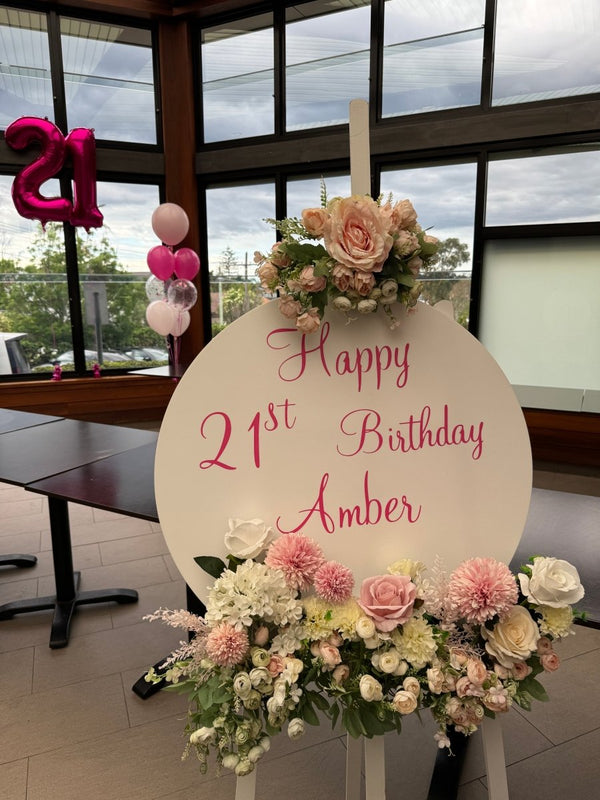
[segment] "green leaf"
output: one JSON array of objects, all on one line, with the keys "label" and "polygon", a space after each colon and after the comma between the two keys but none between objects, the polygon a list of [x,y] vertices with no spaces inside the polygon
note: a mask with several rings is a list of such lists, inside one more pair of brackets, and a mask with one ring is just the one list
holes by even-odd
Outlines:
[{"label": "green leaf", "polygon": [[329,711],[329,704],[326,698],[321,694],[317,692],[311,692],[311,700],[318,709],[322,711]]},{"label": "green leaf", "polygon": [[220,558],[211,556],[199,556],[194,558],[194,560],[206,573],[215,578],[219,578],[223,571],[227,569],[226,564]]},{"label": "green leaf", "polygon": [[335,702],[331,705],[330,710],[332,725],[333,730],[336,726],[340,711],[340,708],[337,702]]},{"label": "green leaf", "polygon": [[311,704],[310,701],[307,701],[302,708],[301,715],[305,722],[309,724],[315,726],[319,726],[320,722],[319,718]]},{"label": "green leaf", "polygon": [[542,702],[546,702],[550,699],[543,685],[531,675],[530,675],[520,682],[519,690],[527,693],[534,699]]}]

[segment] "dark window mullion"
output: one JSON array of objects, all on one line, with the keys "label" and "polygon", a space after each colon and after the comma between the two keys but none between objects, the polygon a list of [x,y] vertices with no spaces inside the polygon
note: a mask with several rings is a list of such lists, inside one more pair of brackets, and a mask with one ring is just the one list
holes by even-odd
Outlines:
[{"label": "dark window mullion", "polygon": [[369,92],[370,122],[371,130],[382,118],[383,70],[384,30],[384,13],[385,5],[384,0],[372,0],[371,8],[370,53]]},{"label": "dark window mullion", "polygon": [[497,0],[486,0],[484,24],[483,58],[480,102],[483,109],[490,109],[492,99],[493,77],[494,53],[495,26],[496,22],[496,8]]},{"label": "dark window mullion", "polygon": [[[65,262],[75,370],[78,374],[86,370],[84,348],[83,321],[82,314],[78,267],[76,233],[75,229],[69,222],[63,222],[65,251]],[[51,74],[55,119],[55,123],[65,136],[68,134],[68,126],[60,25],[60,18],[57,13],[50,11],[47,18]],[[61,196],[73,200],[70,176],[63,171],[59,178]]]},{"label": "dark window mullion", "polygon": [[468,330],[477,337],[479,333],[483,264],[484,238],[485,206],[486,200],[488,155],[487,151],[483,150],[478,154],[477,165],[476,188],[474,223],[473,252],[471,283],[471,289]]},{"label": "dark window mullion", "polygon": [[286,66],[285,47],[285,37],[286,11],[285,7],[278,3],[273,10],[274,58],[274,134],[280,136],[286,132],[286,91],[285,70]]}]

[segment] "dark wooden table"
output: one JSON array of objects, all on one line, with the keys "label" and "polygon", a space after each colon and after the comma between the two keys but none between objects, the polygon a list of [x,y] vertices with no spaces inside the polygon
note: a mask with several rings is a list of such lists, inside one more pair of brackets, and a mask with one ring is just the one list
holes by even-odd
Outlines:
[{"label": "dark wooden table", "polygon": [[[34,420],[31,427],[14,428],[0,435],[0,481],[28,488],[32,484],[96,463],[115,455],[147,445],[155,446],[157,438],[156,432],[51,417],[49,422]],[[71,541],[68,511],[68,497],[58,493],[48,495],[48,501],[56,591],[55,595],[10,602],[0,606],[0,620],[10,619],[17,614],[54,609],[49,646],[54,649],[67,646],[71,619],[77,605],[108,602],[129,603],[138,601],[138,592],[128,589],[114,589],[79,591],[79,573],[73,570]],[[97,496],[103,495],[106,500],[97,507],[118,510],[110,500],[115,491],[114,481],[112,487],[97,485]],[[131,480],[131,472],[126,479]]]}]

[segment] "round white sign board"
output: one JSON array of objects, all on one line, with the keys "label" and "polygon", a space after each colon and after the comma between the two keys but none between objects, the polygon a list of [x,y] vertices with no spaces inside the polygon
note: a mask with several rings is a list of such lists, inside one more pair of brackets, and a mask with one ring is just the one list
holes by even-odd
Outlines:
[{"label": "round white sign board", "polygon": [[531,451],[525,421],[511,386],[492,357],[474,337],[438,310],[421,303],[412,314],[400,310],[401,325],[392,332],[383,313],[362,317],[349,324],[339,312],[329,312],[319,332],[303,336],[290,325],[273,302],[253,310],[220,333],[194,360],[175,391],[164,418],[157,447],[155,485],[159,518],[170,552],[185,581],[202,600],[213,581],[194,561],[194,556],[227,556],[223,540],[229,518],[261,519],[282,534],[298,531],[319,541],[326,559],[340,562],[353,569],[357,587],[364,577],[385,573],[388,564],[405,557],[420,559],[430,566],[439,555],[449,570],[470,556],[491,556],[508,563],[517,547],[526,520],[531,492]]}]

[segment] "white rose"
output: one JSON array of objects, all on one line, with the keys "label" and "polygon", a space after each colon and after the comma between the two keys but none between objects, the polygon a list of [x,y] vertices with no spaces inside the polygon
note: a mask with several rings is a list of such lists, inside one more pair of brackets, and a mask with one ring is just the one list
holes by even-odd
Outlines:
[{"label": "white rose", "polygon": [[236,695],[243,699],[249,695],[253,688],[252,682],[247,672],[240,672],[235,677],[233,681],[233,688]]},{"label": "white rose", "polygon": [[417,707],[417,700],[415,696],[411,691],[399,690],[394,696],[392,703],[395,710],[399,713],[404,715],[412,713]]},{"label": "white rose", "polygon": [[419,681],[414,677],[407,677],[403,682],[403,690],[411,693],[417,698],[419,697],[421,689]]},{"label": "white rose", "polygon": [[215,731],[214,727],[202,727],[192,732],[189,738],[190,743],[194,745],[211,741],[214,739],[216,731]]},{"label": "white rose", "polygon": [[357,309],[359,313],[364,314],[373,313],[377,308],[377,301],[372,299],[364,299],[359,301],[357,305]]},{"label": "white rose", "polygon": [[248,760],[252,763],[258,762],[265,752],[261,746],[258,745],[251,748],[248,753]]},{"label": "white rose", "polygon": [[398,282],[392,279],[388,279],[384,281],[380,284],[381,295],[385,298],[390,298],[396,295],[398,290]]},{"label": "white rose", "polygon": [[486,642],[486,650],[497,660],[499,664],[509,669],[518,661],[525,661],[536,649],[540,634],[538,626],[532,618],[528,610],[521,606],[513,606],[508,615],[494,626],[493,630],[489,630],[484,626],[480,626],[481,633]]},{"label": "white rose", "polygon": [[224,541],[227,550],[235,557],[243,559],[252,559],[261,553],[276,537],[274,530],[259,519],[254,519],[246,521],[238,519],[228,519],[229,531],[225,534]]},{"label": "white rose", "polygon": [[230,753],[223,757],[222,762],[223,767],[227,769],[234,770],[240,760],[239,756],[236,754]]},{"label": "white rose", "polygon": [[383,696],[382,685],[373,677],[369,675],[363,675],[360,680],[359,687],[360,693],[364,701],[373,702],[382,700]]},{"label": "white rose", "polygon": [[304,721],[299,718],[294,718],[289,722],[288,729],[288,736],[291,740],[295,740],[301,738],[304,734]]},{"label": "white rose", "polygon": [[583,598],[584,591],[576,568],[567,561],[548,557],[536,557],[531,567],[531,577],[519,572],[518,577],[522,592],[531,603],[557,608],[574,604]]},{"label": "white rose", "polygon": [[349,311],[352,307],[352,303],[350,299],[343,295],[338,295],[332,302],[333,307],[341,311]]},{"label": "white rose", "polygon": [[366,616],[362,616],[356,621],[355,628],[356,632],[361,639],[370,639],[374,637],[376,633],[376,627],[374,621],[370,618]]},{"label": "white rose", "polygon": [[390,674],[395,672],[400,663],[400,655],[396,649],[392,649],[380,655],[379,664],[379,668],[382,672]]}]

